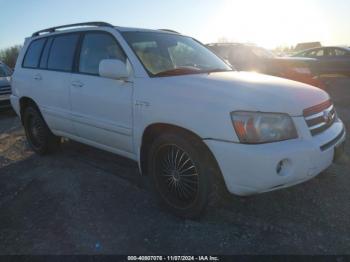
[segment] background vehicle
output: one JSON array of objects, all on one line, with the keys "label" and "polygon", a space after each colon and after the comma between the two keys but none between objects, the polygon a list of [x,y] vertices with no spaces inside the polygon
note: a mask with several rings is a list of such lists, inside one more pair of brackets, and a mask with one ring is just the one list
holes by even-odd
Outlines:
[{"label": "background vehicle", "polygon": [[296,54],[291,57],[311,58],[316,59],[316,62],[312,64],[312,70],[315,74],[319,75],[326,74],[339,74],[343,75],[350,76],[350,48],[346,47],[323,47],[319,48],[316,48],[305,50]]},{"label": "background vehicle", "polygon": [[12,71],[8,66],[1,62],[0,63],[0,109],[7,108],[11,106],[10,104],[10,100],[11,88],[10,83],[11,79]]},{"label": "background vehicle", "polygon": [[314,76],[310,69],[311,65],[317,60],[308,58],[278,57],[271,52],[261,47],[249,44],[233,43],[216,43],[207,45],[211,50],[221,57],[226,60],[238,70],[241,71],[253,71],[289,79],[305,83],[322,88],[324,87],[324,84]]},{"label": "background vehicle", "polygon": [[322,46],[320,42],[305,42],[301,43],[298,43],[295,47],[293,51],[299,52],[305,50],[313,48],[318,48]]},{"label": "background vehicle", "polygon": [[[330,165],[345,139],[345,130],[342,122],[338,117],[327,93],[317,88],[300,83],[266,75],[234,71],[216,55],[193,38],[167,31],[116,27],[102,22],[94,22],[50,28],[37,32],[27,39],[16,64],[13,80],[12,106],[21,118],[29,144],[37,154],[48,154],[60,144],[60,137],[65,137],[130,158],[138,162],[141,172],[150,176],[157,194],[162,204],[179,216],[191,218],[199,216],[206,206],[226,190],[236,195],[250,195],[292,186],[312,178]],[[71,27],[79,27],[71,30],[56,30]]]}]

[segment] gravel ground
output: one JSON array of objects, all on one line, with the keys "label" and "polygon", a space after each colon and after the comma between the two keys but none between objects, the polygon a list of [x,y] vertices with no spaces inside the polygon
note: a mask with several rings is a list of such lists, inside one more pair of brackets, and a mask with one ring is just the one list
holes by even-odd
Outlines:
[{"label": "gravel ground", "polygon": [[[39,157],[33,154],[27,146],[22,128],[17,117],[10,111],[0,112],[0,254],[204,254],[350,254],[350,161],[345,158],[341,164],[335,164],[314,179],[303,184],[287,189],[244,198],[232,197],[221,207],[211,207],[200,221],[181,220],[159,209],[147,186],[148,179],[140,176],[136,164],[126,159],[67,140],[58,153],[45,157]],[[339,114],[349,127],[350,121],[350,79],[330,79],[328,90],[335,102]],[[350,146],[347,142],[346,153],[350,156]]]}]

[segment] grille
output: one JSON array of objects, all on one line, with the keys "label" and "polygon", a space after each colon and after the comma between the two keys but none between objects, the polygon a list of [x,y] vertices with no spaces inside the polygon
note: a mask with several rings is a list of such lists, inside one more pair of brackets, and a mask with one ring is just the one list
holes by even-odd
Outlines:
[{"label": "grille", "polygon": [[312,135],[313,136],[314,136],[321,133],[327,129],[333,124],[336,119],[337,118],[335,109],[331,101],[327,101],[322,103],[318,105],[305,109],[303,113],[306,122]]},{"label": "grille", "polygon": [[11,87],[9,86],[0,86],[0,95],[4,95],[11,94]]}]

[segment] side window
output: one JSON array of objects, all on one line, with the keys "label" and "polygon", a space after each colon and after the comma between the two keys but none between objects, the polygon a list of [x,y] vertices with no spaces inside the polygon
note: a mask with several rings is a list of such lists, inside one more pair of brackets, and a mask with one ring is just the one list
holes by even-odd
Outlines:
[{"label": "side window", "polygon": [[79,36],[78,34],[68,34],[64,35],[60,35],[55,37],[52,43],[47,65],[48,69],[68,72],[72,70],[75,51],[77,44]]},{"label": "side window", "polygon": [[328,54],[326,55],[331,56],[335,56],[336,54],[335,53],[335,49],[333,48],[328,48]]},{"label": "side window", "polygon": [[42,54],[41,57],[40,63],[39,67],[43,69],[46,69],[47,67],[47,65],[49,53],[53,39],[54,38],[49,38],[46,43]]},{"label": "side window", "polygon": [[324,56],[324,49],[319,49],[309,52],[309,55],[315,57],[319,57]]},{"label": "side window", "polygon": [[335,51],[335,56],[346,56],[347,54],[348,53],[344,50],[336,48]]},{"label": "side window", "polygon": [[34,41],[31,43],[26,53],[23,63],[23,67],[28,68],[37,68],[38,66],[41,53],[46,40],[46,38],[42,38]]},{"label": "side window", "polygon": [[84,73],[96,75],[100,74],[99,73],[99,65],[101,60],[106,59],[118,59],[122,61],[126,61],[126,57],[123,51],[113,36],[105,33],[87,33],[84,38],[81,49],[79,64],[79,72]]}]

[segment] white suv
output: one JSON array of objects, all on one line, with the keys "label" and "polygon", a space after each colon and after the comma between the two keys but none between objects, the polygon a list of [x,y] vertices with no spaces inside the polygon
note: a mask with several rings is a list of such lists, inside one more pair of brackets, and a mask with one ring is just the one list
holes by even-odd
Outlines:
[{"label": "white suv", "polygon": [[151,30],[117,27],[101,22],[95,22],[57,27],[40,31],[27,38],[18,59],[13,77],[11,104],[22,120],[30,147],[39,154],[45,154],[57,147],[62,136],[130,158],[138,162],[142,174],[147,174],[152,177],[156,191],[164,204],[176,214],[185,217],[196,217],[203,211],[213,191],[227,191],[233,194],[248,195],[283,188],[303,182],[315,176],[332,164],[336,155],[340,152],[345,138],[345,127],[337,116],[328,94],[320,89],[300,83],[260,74],[236,72],[199,42],[194,39],[169,30]]}]

